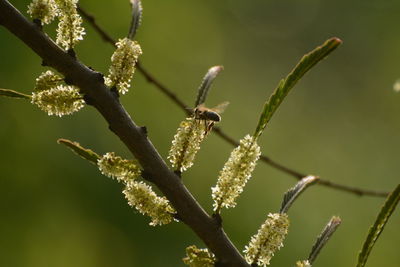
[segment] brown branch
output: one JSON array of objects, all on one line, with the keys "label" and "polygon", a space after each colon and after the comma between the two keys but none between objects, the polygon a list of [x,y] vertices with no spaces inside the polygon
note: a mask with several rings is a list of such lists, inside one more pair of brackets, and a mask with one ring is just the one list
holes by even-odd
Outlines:
[{"label": "brown branch", "polygon": [[207,214],[183,184],[180,178],[170,170],[150,141],[143,129],[135,124],[118,99],[105,85],[101,74],[92,70],[61,49],[33,23],[28,20],[6,0],[0,0],[0,24],[21,40],[46,62],[47,66],[51,67],[63,74],[70,83],[79,87],[81,91],[90,102],[101,114],[107,122],[111,130],[118,136],[140,163],[145,172],[169,200],[177,211],[180,219],[191,228],[216,256],[221,266],[249,266],[215,219]]},{"label": "brown branch", "polygon": [[[138,62],[137,67],[139,71],[146,79],[150,83],[151,83],[165,94],[187,114],[190,114],[188,107],[180,98],[164,85],[149,72]],[[386,192],[362,189],[356,187],[352,187],[335,183],[328,180],[318,179],[318,184],[332,188],[361,196],[366,196],[385,197],[390,193]],[[299,180],[308,175],[299,172],[283,165],[273,160],[269,157],[265,155],[261,155],[260,159],[265,163]],[[77,7],[79,11],[99,34],[105,42],[107,42],[115,46],[115,40],[96,23],[95,18],[80,7]],[[213,131],[224,140],[234,146],[238,146],[238,142],[229,136],[219,127],[213,127]]]}]

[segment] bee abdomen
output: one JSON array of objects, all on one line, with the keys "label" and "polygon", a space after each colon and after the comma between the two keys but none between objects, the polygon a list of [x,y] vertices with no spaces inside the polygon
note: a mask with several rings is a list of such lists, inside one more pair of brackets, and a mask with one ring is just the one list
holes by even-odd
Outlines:
[{"label": "bee abdomen", "polygon": [[221,119],[220,115],[215,112],[205,111],[204,114],[207,119],[212,121],[219,122]]}]

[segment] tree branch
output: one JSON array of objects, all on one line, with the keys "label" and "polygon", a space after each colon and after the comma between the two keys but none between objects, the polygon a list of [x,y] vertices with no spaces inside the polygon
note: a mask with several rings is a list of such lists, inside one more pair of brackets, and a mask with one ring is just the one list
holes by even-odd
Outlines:
[{"label": "tree branch", "polygon": [[[157,79],[138,62],[137,64],[137,68],[141,74],[145,77],[148,82],[152,84],[161,91],[186,113],[187,115],[191,114],[186,104],[174,93]],[[385,197],[390,193],[386,192],[370,190],[338,184],[330,181],[329,180],[319,179],[317,183],[324,186],[361,196],[366,196]],[[263,162],[299,180],[307,176],[307,174],[301,173],[283,165],[262,154],[260,158]],[[78,9],[82,16],[88,21],[101,37],[105,41],[115,46],[116,41],[96,23],[95,18],[79,6]],[[238,146],[238,142],[229,136],[219,127],[213,127],[213,131],[224,140],[234,146]]]},{"label": "tree branch", "polygon": [[83,94],[90,99],[90,103],[98,110],[107,122],[110,128],[121,140],[138,160],[146,173],[169,200],[179,214],[179,218],[196,233],[216,256],[221,266],[249,266],[221,228],[215,220],[207,214],[183,184],[180,178],[169,169],[146,135],[145,131],[134,123],[115,95],[105,85],[101,74],[92,70],[62,50],[45,34],[33,23],[28,20],[6,0],[0,0],[0,24],[20,39],[38,55],[42,58],[46,65],[52,67],[64,75],[71,84],[78,86]]}]

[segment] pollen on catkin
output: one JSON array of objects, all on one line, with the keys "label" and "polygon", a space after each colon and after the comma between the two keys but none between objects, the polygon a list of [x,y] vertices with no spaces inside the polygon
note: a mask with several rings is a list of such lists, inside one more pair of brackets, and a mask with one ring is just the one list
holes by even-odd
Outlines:
[{"label": "pollen on catkin", "polygon": [[312,266],[308,260],[304,260],[302,261],[297,261],[296,263],[296,267],[310,267]]},{"label": "pollen on catkin", "polygon": [[34,89],[34,91],[38,92],[41,91],[48,90],[55,87],[60,84],[63,80],[61,77],[50,70],[49,70],[45,72],[44,72],[37,78],[36,79],[36,83]]},{"label": "pollen on catkin", "polygon": [[269,213],[268,217],[262,226],[261,226],[256,235],[252,236],[249,245],[245,247],[244,253],[246,261],[250,264],[256,264],[264,266],[268,265],[275,252],[279,250],[283,245],[283,241],[288,233],[289,221],[287,214],[283,213],[275,213],[273,214]]},{"label": "pollen on catkin", "polygon": [[188,256],[182,259],[185,264],[191,267],[214,267],[215,259],[214,255],[207,250],[209,249],[200,249],[198,248],[194,245],[193,245],[186,248],[186,255]]},{"label": "pollen on catkin", "polygon": [[84,105],[84,101],[79,93],[79,89],[73,86],[67,86],[59,85],[50,89],[32,93],[31,103],[36,105],[42,110],[48,113],[48,115],[52,115],[61,116],[70,114],[75,112],[81,109]]},{"label": "pollen on catkin", "polygon": [[240,142],[239,146],[232,151],[228,160],[220,172],[216,187],[212,187],[212,195],[214,202],[213,206],[215,211],[219,212],[222,207],[229,208],[237,206],[235,200],[239,196],[248,180],[251,176],[261,152],[255,138],[247,134]]},{"label": "pollen on catkin", "polygon": [[135,179],[141,175],[141,170],[136,161],[132,160],[127,160],[115,155],[115,152],[109,152],[104,155],[99,159],[97,164],[102,174],[111,178],[115,179],[119,182],[127,183],[130,181]]},{"label": "pollen on catkin", "polygon": [[77,0],[56,0],[59,12],[58,11],[59,21],[57,32],[56,43],[62,47],[66,50],[72,49],[79,41],[83,39],[83,35],[85,35],[85,29],[81,26],[82,22],[82,18],[77,11]]},{"label": "pollen on catkin", "polygon": [[36,19],[40,20],[42,25],[51,23],[57,15],[58,8],[54,0],[34,0],[28,5],[28,9],[27,13],[31,16],[32,19]]},{"label": "pollen on catkin", "polygon": [[135,207],[140,213],[144,215],[148,215],[152,220],[149,224],[153,226],[167,224],[171,222],[174,219],[173,216],[176,212],[169,202],[165,197],[161,197],[157,196],[150,186],[142,182],[131,181],[131,182],[127,184],[123,192],[130,206]]},{"label": "pollen on catkin", "polygon": [[192,117],[189,117],[182,121],[176,133],[172,142],[168,157],[172,165],[172,167],[181,172],[185,171],[193,165],[194,159],[196,154],[200,148],[200,143],[204,140],[205,136],[205,128],[204,123]]},{"label": "pollen on catkin", "polygon": [[130,86],[131,79],[133,75],[135,70],[135,66],[138,58],[142,53],[141,47],[138,43],[127,38],[119,40],[116,44],[117,48],[113,54],[111,58],[111,65],[109,69],[109,75],[105,79],[105,84],[110,87],[116,87],[119,93],[123,94],[127,93]]}]

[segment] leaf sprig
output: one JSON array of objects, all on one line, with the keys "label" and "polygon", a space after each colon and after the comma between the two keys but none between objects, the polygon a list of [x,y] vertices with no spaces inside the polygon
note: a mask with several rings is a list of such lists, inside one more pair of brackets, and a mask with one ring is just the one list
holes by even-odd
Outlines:
[{"label": "leaf sprig", "polygon": [[340,45],[343,44],[341,40],[335,37],[330,39],[329,39],[323,44],[304,56],[302,58],[298,64],[286,78],[281,80],[278,85],[274,92],[267,101],[264,105],[263,110],[260,116],[258,124],[255,131],[254,136],[256,137],[260,136],[273,115],[289,92],[304,75],[314,66],[323,59],[325,58]]}]

